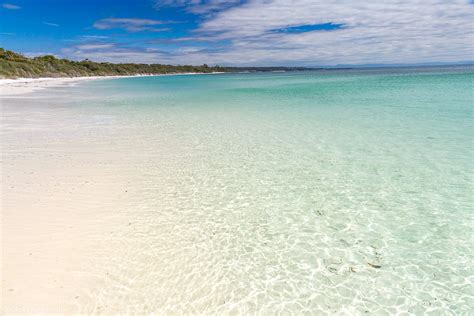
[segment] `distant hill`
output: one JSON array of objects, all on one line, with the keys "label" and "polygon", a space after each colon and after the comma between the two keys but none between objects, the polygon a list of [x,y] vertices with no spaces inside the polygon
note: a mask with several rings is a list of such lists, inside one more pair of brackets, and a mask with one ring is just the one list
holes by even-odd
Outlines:
[{"label": "distant hill", "polygon": [[129,75],[150,74],[196,73],[228,72],[233,70],[225,67],[215,66],[211,67],[206,65],[198,66],[185,65],[179,66],[156,64],[143,64],[123,63],[119,64],[107,63],[100,63],[87,60],[79,61],[74,61],[66,59],[61,59],[51,55],[29,58],[14,52],[0,48],[0,78],[15,78],[24,77],[28,78],[47,77],[68,77],[91,76]]}]

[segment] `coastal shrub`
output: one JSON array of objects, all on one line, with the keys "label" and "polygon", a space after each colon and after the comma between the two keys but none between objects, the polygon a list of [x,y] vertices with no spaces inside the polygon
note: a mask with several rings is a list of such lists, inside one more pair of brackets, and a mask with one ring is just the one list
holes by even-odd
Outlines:
[{"label": "coastal shrub", "polygon": [[134,64],[128,63],[116,64],[104,62],[99,63],[88,60],[76,61],[58,58],[52,55],[48,55],[29,58],[14,52],[0,48],[0,78],[6,78],[29,77],[50,77],[110,75],[160,74],[191,72],[202,73],[231,71],[231,68],[217,67],[211,67],[207,65],[197,66],[179,66],[155,64]]}]

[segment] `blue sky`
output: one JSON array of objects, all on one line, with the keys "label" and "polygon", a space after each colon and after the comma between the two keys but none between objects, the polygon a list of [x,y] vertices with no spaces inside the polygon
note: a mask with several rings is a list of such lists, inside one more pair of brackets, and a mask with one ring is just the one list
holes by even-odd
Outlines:
[{"label": "blue sky", "polygon": [[470,0],[388,0],[384,1],[302,0],[80,0],[0,0],[0,46],[32,56],[44,54],[52,54],[73,59],[89,59],[99,61],[186,64],[255,65],[263,66],[277,65],[324,66],[346,64],[408,64],[442,62],[473,61],[474,5]]}]

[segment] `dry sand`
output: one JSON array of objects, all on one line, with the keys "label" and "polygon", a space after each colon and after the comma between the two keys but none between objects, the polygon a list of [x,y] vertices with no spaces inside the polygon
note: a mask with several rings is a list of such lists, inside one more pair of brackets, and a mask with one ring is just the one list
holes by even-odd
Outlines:
[{"label": "dry sand", "polygon": [[[194,75],[199,74],[203,75],[203,73],[181,73],[179,74],[144,75],[118,76],[98,76],[78,77],[56,78],[29,78],[7,79],[0,79],[0,97],[9,97],[17,95],[20,95],[48,88],[64,86],[76,84],[82,81],[89,80],[109,79],[118,78],[153,76],[163,76],[186,75]],[[210,74],[221,74],[222,72],[207,73]]]},{"label": "dry sand", "polygon": [[[71,90],[47,88],[71,85],[83,80],[100,79],[93,77],[84,78],[26,79],[0,81],[0,141],[1,163],[0,168],[1,232],[1,273],[0,314],[55,314],[94,313],[102,310],[117,311],[107,303],[116,295],[108,292],[111,285],[122,297],[150,293],[133,290],[135,282],[120,270],[123,262],[127,262],[131,268],[144,262],[136,256],[147,251],[138,247],[144,236],[156,233],[155,223],[148,223],[148,217],[141,216],[142,226],[131,223],[139,210],[143,216],[143,193],[139,193],[139,179],[155,179],[154,185],[147,185],[167,197],[167,186],[157,186],[156,182],[163,177],[162,172],[174,173],[181,168],[174,165],[181,154],[171,152],[175,149],[172,130],[162,129],[160,137],[141,128],[141,119],[134,122],[127,115],[115,116],[107,111],[73,106],[65,100],[71,96]],[[175,226],[171,221],[169,227],[160,228],[159,242],[151,238],[157,244],[170,241],[166,239]],[[169,200],[157,198],[154,194],[150,200],[162,204],[155,209],[174,209]],[[162,164],[169,168],[158,168],[161,155],[165,155]],[[172,265],[179,271],[179,263],[184,259]],[[143,167],[151,162],[154,169]],[[138,303],[145,298],[139,296]]]},{"label": "dry sand", "polygon": [[116,163],[114,152],[107,147],[108,135],[95,135],[87,125],[79,126],[77,119],[82,114],[77,111],[50,105],[47,100],[35,97],[39,89],[73,83],[83,79],[43,79],[2,83],[2,95],[32,92],[26,99],[20,96],[0,98],[1,112],[0,145],[2,162],[0,171],[1,227],[1,273],[0,314],[69,314],[85,310],[89,312],[94,310],[82,289],[86,289],[98,279],[84,271],[91,271],[90,265],[100,265],[103,257],[100,250],[113,230],[128,225],[117,219],[117,215],[126,204],[127,192],[127,165]]},{"label": "dry sand", "polygon": [[29,78],[7,79],[0,79],[0,96],[8,97],[32,92],[39,90],[53,87],[57,87],[70,85],[75,84],[82,81],[89,80],[107,79],[114,78],[127,77],[131,76],[91,76],[89,77],[82,77],[60,78]]}]

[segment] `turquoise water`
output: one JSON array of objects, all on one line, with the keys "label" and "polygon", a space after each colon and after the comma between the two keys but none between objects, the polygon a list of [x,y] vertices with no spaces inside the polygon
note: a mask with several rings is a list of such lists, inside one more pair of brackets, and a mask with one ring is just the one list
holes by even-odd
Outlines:
[{"label": "turquoise water", "polygon": [[468,314],[474,311],[473,265],[473,135],[473,87],[474,71],[472,67],[446,67],[442,68],[347,70],[281,73],[205,75],[131,78],[87,82],[64,92],[82,121],[92,125],[89,134],[110,135],[110,149],[127,147],[126,155],[117,149],[117,160],[130,171],[134,195],[119,215],[134,220],[133,225],[119,229],[109,238],[108,275],[88,294],[98,309],[114,308],[136,312],[223,314],[227,313],[254,314],[392,314],[398,312],[421,314]]}]

